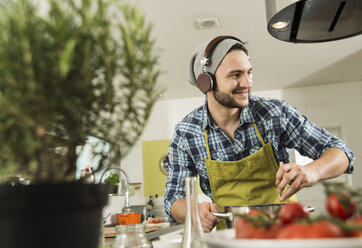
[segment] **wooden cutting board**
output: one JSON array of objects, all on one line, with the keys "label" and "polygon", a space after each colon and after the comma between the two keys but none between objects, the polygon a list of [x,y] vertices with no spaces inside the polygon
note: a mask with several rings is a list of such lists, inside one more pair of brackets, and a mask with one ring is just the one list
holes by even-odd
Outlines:
[{"label": "wooden cutting board", "polygon": [[[112,238],[116,237],[116,231],[114,226],[110,227],[104,227],[104,237],[107,238]],[[145,231],[146,233],[158,230],[161,227],[155,226],[146,226],[146,230]]]}]

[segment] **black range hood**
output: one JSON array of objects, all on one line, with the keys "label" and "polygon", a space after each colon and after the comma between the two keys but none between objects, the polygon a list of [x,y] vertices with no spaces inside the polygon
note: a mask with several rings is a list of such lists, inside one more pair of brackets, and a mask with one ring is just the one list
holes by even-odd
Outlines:
[{"label": "black range hood", "polygon": [[265,0],[266,13],[268,25],[268,32],[274,37],[283,41],[298,43],[310,43],[330,41],[346,38],[362,34],[362,0],[274,0]]}]

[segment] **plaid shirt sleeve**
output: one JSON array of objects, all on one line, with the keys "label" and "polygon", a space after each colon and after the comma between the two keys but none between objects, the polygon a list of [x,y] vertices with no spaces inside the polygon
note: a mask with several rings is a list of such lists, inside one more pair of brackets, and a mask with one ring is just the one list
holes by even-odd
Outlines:
[{"label": "plaid shirt sleeve", "polygon": [[193,176],[197,176],[192,158],[188,154],[185,149],[186,143],[187,145],[186,139],[181,135],[180,125],[181,124],[177,125],[169,146],[169,167],[168,180],[166,184],[165,205],[165,210],[168,215],[171,222],[177,222],[172,216],[170,210],[173,203],[177,200],[181,198],[185,198],[186,192],[185,194],[184,179],[186,177]]},{"label": "plaid shirt sleeve", "polygon": [[284,102],[281,109],[283,110],[280,119],[281,135],[280,139],[282,144],[289,148],[295,148],[301,155],[306,156],[315,160],[319,158],[324,152],[330,148],[339,148],[344,152],[349,159],[349,165],[345,173],[353,173],[353,168],[352,163],[354,159],[354,155],[349,147],[340,139],[332,135],[326,130],[319,127],[309,120],[304,116],[299,114],[297,110]]}]

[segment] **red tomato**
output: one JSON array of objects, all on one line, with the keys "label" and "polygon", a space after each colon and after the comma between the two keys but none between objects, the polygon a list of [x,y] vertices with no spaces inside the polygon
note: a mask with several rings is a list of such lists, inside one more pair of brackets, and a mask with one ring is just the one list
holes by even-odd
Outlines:
[{"label": "red tomato", "polygon": [[283,224],[282,224],[280,220],[275,220],[274,215],[269,212],[265,211],[261,211],[256,209],[252,209],[243,217],[241,217],[237,220],[235,228],[236,230],[236,237],[240,239],[272,239],[276,237],[277,233]]},{"label": "red tomato", "polygon": [[312,224],[310,233],[311,232],[312,233],[311,238],[335,238],[342,237],[346,236],[342,229],[336,224],[333,223],[326,220],[322,220]]},{"label": "red tomato", "polygon": [[352,231],[350,234],[350,236],[355,237],[362,238],[362,230],[354,230],[356,231]]},{"label": "red tomato", "polygon": [[331,238],[344,237],[345,235],[341,228],[337,225],[326,220],[322,220],[314,223],[309,224],[299,223],[295,222],[285,226],[280,230],[276,237],[278,239],[298,239],[321,238]]},{"label": "red tomato", "polygon": [[352,223],[358,223],[362,224],[362,216],[359,216],[355,218],[350,220]]},{"label": "red tomato", "polygon": [[309,212],[307,212],[304,210],[304,206],[302,204],[294,202],[295,203],[289,203],[282,206],[279,212],[279,215],[281,220],[284,224],[288,224],[292,222],[297,219],[308,218],[309,218]]},{"label": "red tomato", "polygon": [[326,208],[329,214],[332,216],[345,220],[349,218],[354,214],[356,210],[356,206],[355,202],[352,201],[351,197],[348,193],[344,192],[339,192],[337,193],[333,193],[329,194],[326,200]]},{"label": "red tomato", "polygon": [[277,219],[274,223],[269,229],[271,238],[276,238],[279,232],[284,226],[284,225],[281,221],[280,219]]},{"label": "red tomato", "polygon": [[353,237],[362,237],[362,216],[360,216],[356,218],[349,221],[348,223],[352,223],[350,224],[354,225],[355,230],[351,231],[350,234]]},{"label": "red tomato", "polygon": [[265,239],[274,238],[276,232],[272,232],[270,229],[261,227],[257,227],[241,216],[237,221],[235,228],[236,234],[236,238],[239,239]]},{"label": "red tomato", "polygon": [[305,224],[299,223],[292,223],[288,225],[287,225],[282,228],[281,229],[276,236],[277,239],[301,239],[308,238],[308,234],[309,226]]}]

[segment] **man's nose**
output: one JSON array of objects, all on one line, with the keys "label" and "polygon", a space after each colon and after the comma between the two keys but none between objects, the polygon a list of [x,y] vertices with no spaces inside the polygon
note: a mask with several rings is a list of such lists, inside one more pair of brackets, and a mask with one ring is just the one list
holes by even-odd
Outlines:
[{"label": "man's nose", "polygon": [[244,87],[252,87],[253,83],[252,76],[252,74],[245,73],[240,79],[238,83],[239,83],[239,86]]}]

